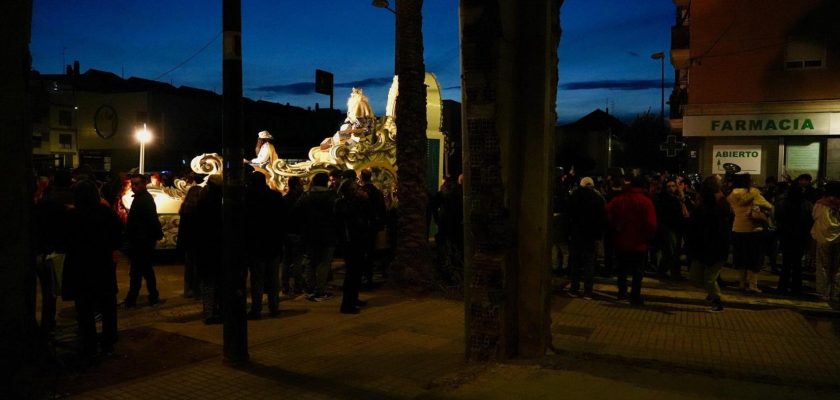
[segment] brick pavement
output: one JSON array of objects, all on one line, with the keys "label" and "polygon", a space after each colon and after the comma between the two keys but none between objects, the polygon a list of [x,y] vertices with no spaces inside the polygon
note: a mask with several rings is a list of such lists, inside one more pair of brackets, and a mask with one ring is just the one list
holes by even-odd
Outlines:
[{"label": "brick pavement", "polygon": [[553,345],[560,350],[616,357],[635,363],[644,362],[651,365],[674,366],[726,374],[735,377],[775,379],[793,383],[810,383],[837,385],[840,380],[840,340],[837,320],[808,320],[800,313],[787,309],[751,310],[728,308],[722,313],[709,313],[703,305],[648,302],[642,307],[633,307],[621,301],[570,299],[560,296],[555,302],[552,315]]},{"label": "brick pavement", "polygon": [[[432,298],[417,299],[382,290],[361,295],[371,303],[360,315],[342,315],[337,312],[340,297],[316,304],[302,299],[281,302],[281,317],[249,322],[249,342],[252,365],[247,368],[235,368],[223,365],[219,356],[166,370],[156,371],[136,379],[81,393],[73,398],[115,399],[152,398],[275,398],[281,395],[304,399],[342,398],[381,399],[460,397],[458,387],[481,381],[481,374],[463,377],[463,306],[460,301]],[[708,314],[702,305],[650,302],[645,307],[636,308],[604,298],[594,300],[570,299],[559,294],[554,300],[552,333],[555,347],[572,357],[594,355],[620,366],[643,364],[665,368],[677,367],[695,371],[706,371],[737,379],[780,380],[795,384],[808,383],[836,386],[840,379],[840,348],[838,320],[810,319],[791,309],[744,310],[730,307],[722,314]],[[219,345],[222,339],[221,326],[203,326],[197,301],[179,298],[181,269],[178,265],[157,268],[162,293],[167,300],[162,306],[120,312],[120,329],[147,326],[159,331]],[[521,374],[505,372],[507,381],[528,392],[528,371]],[[505,367],[533,371],[533,366]],[[109,368],[107,359],[100,368]],[[155,343],[148,343],[151,352]]]},{"label": "brick pavement", "polygon": [[[214,398],[276,398],[280,395],[303,399],[333,399],[337,398],[388,399],[413,398],[427,391],[427,385],[435,380],[458,371],[463,366],[463,309],[460,302],[429,298],[420,300],[385,294],[375,293],[366,297],[371,305],[358,315],[342,315],[338,313],[339,298],[319,303],[304,300],[286,301],[281,304],[282,317],[249,322],[251,366],[243,369],[224,366],[218,357],[172,371],[84,393],[76,398],[110,399],[157,398],[165,399]],[[206,327],[197,320],[182,322],[164,322],[153,324],[156,329],[187,335],[214,342],[221,342],[221,326]]]}]

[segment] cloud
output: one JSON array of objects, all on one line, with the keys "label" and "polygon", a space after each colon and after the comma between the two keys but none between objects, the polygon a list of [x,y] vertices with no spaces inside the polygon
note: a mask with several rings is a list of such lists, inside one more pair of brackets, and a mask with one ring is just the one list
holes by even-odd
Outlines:
[{"label": "cloud", "polygon": [[639,57],[640,55],[639,53],[632,51],[626,51],[626,55],[627,54],[633,57]]},{"label": "cloud", "polygon": [[303,95],[314,93],[315,86],[314,82],[298,82],[300,83],[295,83],[283,85],[276,85],[262,86],[251,89],[255,91],[270,92],[280,94]]},{"label": "cloud", "polygon": [[628,80],[602,80],[584,81],[572,82],[559,85],[562,90],[585,90],[600,89],[615,90],[630,91],[654,89],[660,88],[661,80],[635,80],[632,79]]},{"label": "cloud", "polygon": [[457,86],[451,86],[443,88],[442,90],[456,90],[456,89],[460,90],[461,88],[461,86],[459,85]]},{"label": "cloud", "polygon": [[375,87],[389,85],[392,83],[393,78],[389,77],[382,77],[378,78],[370,78],[354,81],[334,84],[335,87],[347,88],[358,87],[364,88],[369,87]]},{"label": "cloud", "polygon": [[[298,82],[284,85],[273,85],[261,86],[253,88],[250,90],[261,92],[269,92],[278,94],[299,95],[305,95],[314,93],[315,89],[315,82]],[[348,88],[357,87],[364,88],[385,86],[391,84],[393,78],[387,77],[379,77],[375,78],[368,78],[354,81],[339,83],[335,83],[333,87],[342,88]]]}]

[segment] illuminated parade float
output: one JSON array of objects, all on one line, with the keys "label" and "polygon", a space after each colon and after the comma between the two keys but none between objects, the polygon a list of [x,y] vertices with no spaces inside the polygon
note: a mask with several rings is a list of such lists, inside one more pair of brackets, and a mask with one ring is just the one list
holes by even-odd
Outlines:
[{"label": "illuminated parade float", "polygon": [[[300,162],[290,162],[275,155],[264,167],[254,166],[255,170],[265,174],[269,187],[278,191],[284,191],[289,178],[298,176],[306,185],[312,176],[320,172],[327,173],[333,170],[358,170],[370,167],[373,173],[373,183],[385,193],[392,193],[396,188],[397,167],[396,152],[396,101],[398,94],[398,79],[395,75],[388,94],[385,116],[377,118],[362,89],[353,88],[347,103],[348,109],[346,118],[334,135],[323,140],[319,146],[312,147],[308,153],[308,160]],[[154,198],[165,236],[158,244],[158,248],[175,248],[179,221],[178,210],[189,188],[194,185],[206,186],[207,179],[200,183],[190,184],[183,180],[176,179],[173,187],[164,187],[159,180],[152,179],[147,189]],[[444,137],[441,131],[442,115],[442,102],[439,83],[433,74],[427,72],[425,76],[427,113],[427,141],[429,148],[429,170],[434,171],[435,182],[438,186],[443,178],[443,157]],[[194,172],[208,176],[222,173],[223,159],[218,153],[206,153],[193,158],[190,165]],[[132,198],[131,192],[127,189],[122,199],[125,209],[130,209]]]}]

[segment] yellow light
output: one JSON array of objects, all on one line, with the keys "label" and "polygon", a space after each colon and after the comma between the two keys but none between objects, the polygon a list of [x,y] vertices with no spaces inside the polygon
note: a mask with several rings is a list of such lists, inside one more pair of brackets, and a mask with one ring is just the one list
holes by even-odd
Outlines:
[{"label": "yellow light", "polygon": [[138,129],[135,134],[135,138],[141,143],[143,144],[148,143],[152,140],[152,135],[150,131],[146,128],[146,124],[145,123],[142,129]]}]

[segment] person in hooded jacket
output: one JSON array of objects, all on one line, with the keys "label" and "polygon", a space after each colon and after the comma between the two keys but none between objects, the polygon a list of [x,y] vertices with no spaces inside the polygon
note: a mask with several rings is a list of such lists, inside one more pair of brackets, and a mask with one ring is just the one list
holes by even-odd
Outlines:
[{"label": "person in hooded jacket", "polygon": [[828,183],[825,188],[825,196],[817,201],[812,212],[814,224],[811,230],[811,235],[816,243],[816,281],[817,291],[824,300],[834,309],[840,309],[840,266],[840,182],[834,181]]}]

